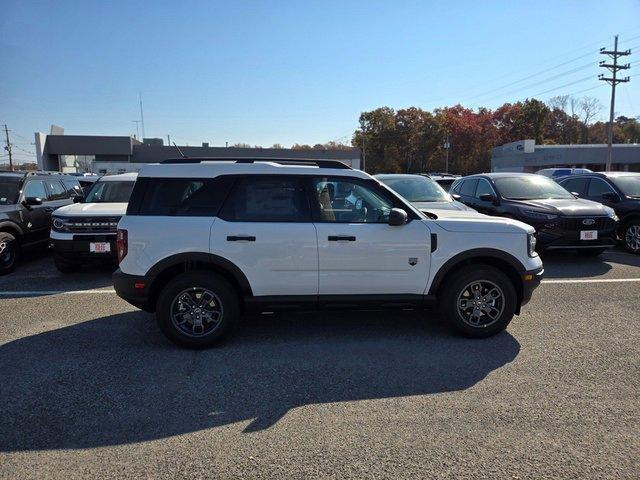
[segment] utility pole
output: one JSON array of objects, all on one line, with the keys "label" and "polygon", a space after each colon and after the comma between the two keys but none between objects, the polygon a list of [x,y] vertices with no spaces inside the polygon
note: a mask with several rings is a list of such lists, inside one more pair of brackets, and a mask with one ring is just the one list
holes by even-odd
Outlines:
[{"label": "utility pole", "polygon": [[363,130],[362,143],[362,171],[365,172],[366,162],[366,158],[365,139],[365,135]]},{"label": "utility pole", "polygon": [[167,134],[167,143],[170,147],[171,145],[170,134]]},{"label": "utility pole", "polygon": [[449,135],[447,134],[443,145],[446,153],[445,164],[445,173],[449,173],[449,152],[450,146]]},{"label": "utility pole", "polygon": [[142,134],[143,136],[142,141],[146,137],[144,119],[143,110],[142,97],[141,93],[139,93],[140,113],[141,117],[140,121],[142,126]]},{"label": "utility pole", "polygon": [[7,150],[9,158],[9,170],[13,172],[12,153],[12,146],[10,142],[9,135],[9,131],[7,126],[5,123],[4,127],[6,139],[6,143],[5,150]]},{"label": "utility pole", "polygon": [[608,133],[608,148],[606,166],[605,170],[610,171],[612,167],[612,156],[613,128],[615,105],[615,91],[617,83],[625,83],[629,81],[629,77],[621,78],[616,77],[619,70],[628,70],[631,64],[619,65],[617,58],[630,55],[631,50],[622,51],[618,51],[618,34],[615,38],[613,51],[607,50],[604,47],[600,49],[600,54],[607,55],[613,60],[613,63],[600,62],[599,66],[610,70],[612,74],[611,78],[600,74],[598,80],[605,81],[610,84],[612,88],[611,93],[611,100]]}]

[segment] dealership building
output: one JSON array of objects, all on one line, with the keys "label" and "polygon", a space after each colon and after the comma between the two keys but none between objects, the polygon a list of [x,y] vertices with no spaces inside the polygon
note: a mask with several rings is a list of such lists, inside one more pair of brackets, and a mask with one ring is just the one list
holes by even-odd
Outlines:
[{"label": "dealership building", "polygon": [[[601,171],[605,170],[608,152],[606,144],[562,145],[536,145],[535,140],[522,140],[497,147],[492,150],[491,167],[491,172],[534,172],[543,168],[566,167],[588,168],[594,171]],[[640,172],[640,144],[613,144],[612,171],[629,171]]]},{"label": "dealership building", "polygon": [[180,151],[187,157],[274,159],[338,160],[354,168],[360,168],[360,150],[356,148],[344,150],[330,150],[320,149],[300,150],[265,148],[210,147],[207,143],[197,146],[182,146],[178,147],[165,145],[162,139],[146,139],[142,142],[130,136],[100,136],[66,135],[59,129],[53,134],[35,133],[38,170],[59,171],[67,173],[78,173],[91,172],[99,174],[112,174],[139,171],[142,165],[182,157]]}]

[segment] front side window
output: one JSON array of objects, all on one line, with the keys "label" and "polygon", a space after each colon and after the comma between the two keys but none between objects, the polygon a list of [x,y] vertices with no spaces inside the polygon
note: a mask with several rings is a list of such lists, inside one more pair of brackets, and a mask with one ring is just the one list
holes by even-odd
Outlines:
[{"label": "front side window", "polygon": [[446,193],[444,189],[433,180],[429,178],[417,176],[414,177],[409,176],[405,177],[397,177],[381,178],[382,182],[410,202],[445,202],[452,201],[451,197]]},{"label": "front side window", "polygon": [[33,180],[27,182],[24,188],[23,196],[26,198],[29,197],[34,197],[39,198],[42,200],[47,200],[47,195],[43,180]]},{"label": "front side window", "polygon": [[66,190],[59,180],[55,179],[47,180],[47,184],[49,191],[48,201],[52,201],[59,200],[68,198]]},{"label": "front side window", "polygon": [[97,181],[90,189],[84,201],[86,203],[127,203],[131,195],[135,182],[131,181]]},{"label": "front side window", "polygon": [[[169,216],[216,216],[232,182],[229,177],[218,177],[214,179],[158,178],[147,179],[148,184],[138,210],[140,215]],[[130,182],[132,187],[135,182]]]},{"label": "front side window", "polygon": [[495,178],[494,181],[498,191],[503,198],[514,200],[556,199],[570,199],[575,198],[570,193],[554,181],[546,177],[539,175],[532,175],[528,176],[519,176]]},{"label": "front side window", "polygon": [[594,197],[601,197],[604,193],[615,192],[604,180],[596,178],[592,178],[589,184],[587,196]]},{"label": "front side window", "polygon": [[494,195],[495,197],[495,193],[492,187],[487,180],[483,179],[479,179],[477,187],[475,196],[479,198],[481,195],[486,194]]},{"label": "front side window", "polygon": [[311,222],[308,202],[301,180],[295,177],[265,176],[239,178],[236,184],[223,206],[219,216],[224,220],[239,222]]},{"label": "front side window", "polygon": [[392,201],[381,192],[369,186],[351,179],[318,177],[313,179],[313,193],[319,215],[317,221],[343,223],[387,223],[390,211],[393,206]]}]

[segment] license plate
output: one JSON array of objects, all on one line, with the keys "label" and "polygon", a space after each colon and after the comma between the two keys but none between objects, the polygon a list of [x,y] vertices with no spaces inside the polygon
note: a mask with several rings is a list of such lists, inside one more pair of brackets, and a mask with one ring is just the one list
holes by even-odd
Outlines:
[{"label": "license plate", "polygon": [[597,240],[598,238],[598,231],[596,230],[592,230],[588,231],[581,231],[580,234],[580,240]]},{"label": "license plate", "polygon": [[109,242],[90,242],[90,252],[93,253],[107,253],[111,251]]}]

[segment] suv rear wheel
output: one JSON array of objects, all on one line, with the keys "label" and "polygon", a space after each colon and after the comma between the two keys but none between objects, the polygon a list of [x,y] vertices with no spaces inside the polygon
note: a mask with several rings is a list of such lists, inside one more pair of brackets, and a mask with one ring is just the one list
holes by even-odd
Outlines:
[{"label": "suv rear wheel", "polygon": [[160,330],[172,341],[181,346],[189,348],[205,348],[213,345],[223,338],[240,316],[239,299],[234,287],[222,277],[214,273],[198,271],[184,273],[171,280],[161,292],[157,303],[156,316]]},{"label": "suv rear wheel", "polygon": [[20,248],[18,240],[11,234],[7,232],[0,232],[0,275],[8,274],[14,270],[17,264],[19,258]]},{"label": "suv rear wheel", "polygon": [[498,333],[507,327],[514,315],[517,301],[517,296],[514,286],[509,278],[502,271],[486,265],[467,266],[455,273],[441,288],[444,293],[442,308],[455,329],[467,336],[477,338],[489,337]]}]

